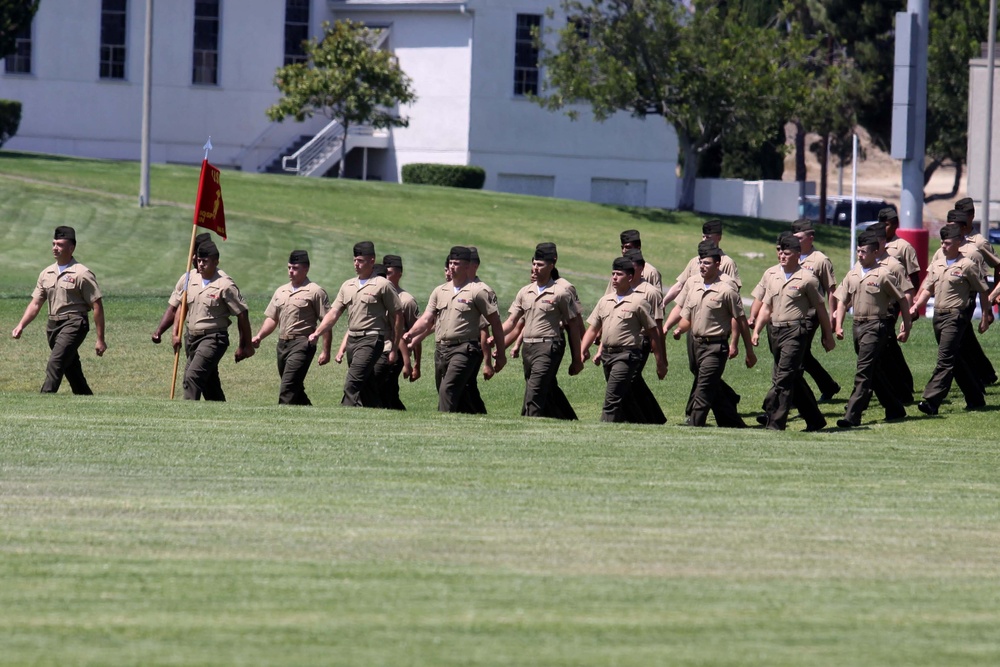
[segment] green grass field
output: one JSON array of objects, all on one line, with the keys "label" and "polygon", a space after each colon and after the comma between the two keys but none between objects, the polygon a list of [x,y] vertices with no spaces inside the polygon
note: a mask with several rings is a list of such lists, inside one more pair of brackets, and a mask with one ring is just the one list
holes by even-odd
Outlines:
[{"label": "green grass field", "polygon": [[[247,362],[222,364],[227,404],[167,401],[172,353],[148,341],[187,253],[197,169],[154,165],[151,208],[137,209],[138,165],[5,153],[0,153],[0,397],[0,664],[67,665],[979,665],[1000,663],[1000,457],[996,443],[1000,390],[990,389],[988,411],[967,414],[957,393],[939,416],[886,425],[877,406],[869,410],[862,429],[804,434],[797,419],[784,434],[680,427],[690,379],[681,342],[669,342],[669,377],[651,384],[671,422],[663,428],[598,423],[604,383],[598,368],[560,380],[582,420],[568,424],[518,418],[523,382],[518,360],[482,388],[490,416],[438,415],[429,348],[422,381],[402,388],[408,413],[339,408],[343,367],[314,367],[307,383],[315,408],[278,407],[273,337]],[[527,278],[531,250],[542,239],[559,243],[561,272],[576,283],[587,306],[603,291],[621,228],[640,228],[647,256],[668,279],[681,270],[701,234],[699,216],[443,189],[224,173],[222,179],[231,240],[221,243],[222,263],[247,295],[255,329],[293,246],[310,249],[314,279],[332,290],[352,275],[350,246],[363,238],[407,261],[404,282],[422,304],[436,283],[447,248],[461,242],[481,247],[484,279],[497,289],[503,308]],[[94,269],[106,294],[109,352],[98,360],[88,339],[83,365],[97,396],[38,395],[47,354],[42,318],[18,342],[9,339],[40,269],[48,263],[52,229],[61,223],[78,228],[78,258]],[[723,245],[752,285],[772,259],[777,223],[727,219]],[[751,420],[770,381],[764,352],[758,369],[731,365],[726,378],[743,396],[742,411]],[[929,323],[921,320],[905,350],[919,385],[928,378],[935,352]],[[846,388],[853,374],[850,339],[821,359]],[[824,229],[818,240],[843,273],[848,238],[842,229]],[[823,408],[831,423],[842,414],[846,392]],[[995,357],[995,330],[982,343]]]}]

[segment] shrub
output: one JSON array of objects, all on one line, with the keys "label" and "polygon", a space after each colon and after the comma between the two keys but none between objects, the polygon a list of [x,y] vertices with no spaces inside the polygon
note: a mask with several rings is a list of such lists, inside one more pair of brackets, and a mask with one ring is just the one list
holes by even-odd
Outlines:
[{"label": "shrub", "polygon": [[483,168],[475,166],[452,165],[423,163],[412,163],[403,166],[402,173],[403,182],[413,184],[425,184],[472,189],[481,189],[484,185],[486,174]]},{"label": "shrub", "polygon": [[18,101],[0,99],[0,148],[18,131],[21,116],[22,104]]}]

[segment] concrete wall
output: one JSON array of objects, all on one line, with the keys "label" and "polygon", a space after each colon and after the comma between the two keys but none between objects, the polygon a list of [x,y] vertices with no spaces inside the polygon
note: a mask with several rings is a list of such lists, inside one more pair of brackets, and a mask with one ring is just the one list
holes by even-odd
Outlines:
[{"label": "concrete wall", "polygon": [[768,181],[745,181],[733,179],[697,179],[695,189],[695,211],[719,215],[751,217],[774,220],[793,221],[799,217],[798,210],[800,184],[796,182]]},{"label": "concrete wall", "polygon": [[[983,185],[983,178],[986,161],[987,144],[985,129],[988,79],[987,74],[988,62],[986,58],[970,60],[970,77],[968,115],[968,171],[967,182],[968,194],[976,201],[977,219],[982,219]],[[994,64],[994,94],[992,120],[992,139],[989,188],[991,205],[989,219],[993,221],[1000,220],[1000,61]]]}]

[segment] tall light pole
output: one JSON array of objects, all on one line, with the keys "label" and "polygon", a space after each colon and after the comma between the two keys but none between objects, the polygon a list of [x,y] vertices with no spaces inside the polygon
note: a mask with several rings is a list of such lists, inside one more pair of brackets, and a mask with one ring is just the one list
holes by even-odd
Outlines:
[{"label": "tall light pole", "polygon": [[988,36],[987,85],[985,125],[985,158],[983,163],[982,190],[982,203],[980,207],[980,233],[986,236],[989,234],[991,193],[990,189],[992,152],[993,143],[992,136],[992,125],[994,86],[994,82],[996,19],[996,0],[991,0],[990,5]]},{"label": "tall light pole", "polygon": [[152,80],[152,49],[153,27],[153,0],[146,0],[144,63],[141,138],[141,156],[139,206],[144,207],[150,205],[150,136]]}]

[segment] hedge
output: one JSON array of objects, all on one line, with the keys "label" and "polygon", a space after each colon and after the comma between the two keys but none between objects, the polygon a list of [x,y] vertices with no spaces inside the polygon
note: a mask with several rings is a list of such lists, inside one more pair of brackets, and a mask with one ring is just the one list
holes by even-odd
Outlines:
[{"label": "hedge", "polygon": [[413,163],[402,166],[402,178],[404,183],[413,184],[423,184],[472,189],[481,189],[484,185],[486,174],[483,168],[475,166],[469,166],[423,163]]},{"label": "hedge", "polygon": [[2,147],[9,139],[15,135],[19,127],[21,117],[22,107],[21,102],[12,100],[4,100],[0,99],[0,147]]}]

